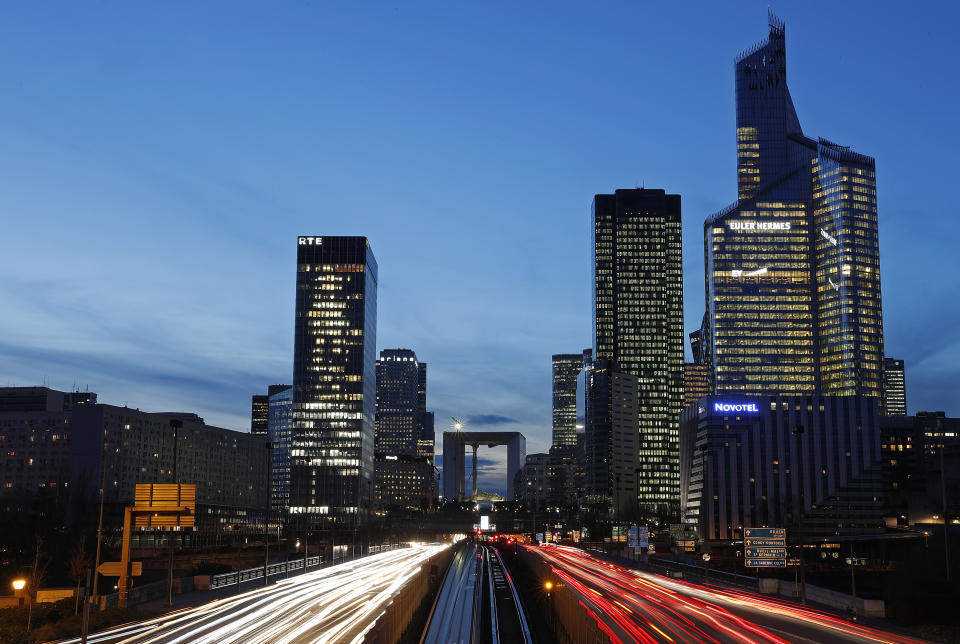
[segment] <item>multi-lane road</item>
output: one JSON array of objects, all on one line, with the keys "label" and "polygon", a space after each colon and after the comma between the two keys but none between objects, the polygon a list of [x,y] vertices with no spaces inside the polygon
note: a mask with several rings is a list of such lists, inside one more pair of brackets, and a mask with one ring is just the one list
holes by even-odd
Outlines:
[{"label": "multi-lane road", "polygon": [[88,640],[92,644],[112,644],[122,642],[148,644],[277,644],[307,642],[328,643],[361,641],[364,633],[372,627],[388,602],[429,558],[447,546],[414,544],[410,547],[380,553],[299,576],[279,583],[193,608],[176,611],[155,619],[129,624],[91,635]]},{"label": "multi-lane road", "polygon": [[703,586],[628,569],[597,559],[582,550],[564,547],[539,547],[529,549],[548,562],[557,581],[569,587],[612,635],[611,641],[651,644],[658,642],[691,643],[781,643],[804,644],[843,642],[873,642],[883,644],[915,644],[918,640],[867,627],[829,614],[763,595],[713,586]]}]

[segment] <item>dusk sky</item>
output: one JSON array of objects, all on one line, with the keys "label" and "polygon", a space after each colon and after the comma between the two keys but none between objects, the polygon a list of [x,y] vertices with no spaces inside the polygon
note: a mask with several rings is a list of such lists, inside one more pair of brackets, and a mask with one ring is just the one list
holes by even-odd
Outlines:
[{"label": "dusk sky", "polygon": [[[704,310],[702,221],[736,198],[733,57],[766,36],[767,2],[599,3],[198,3],[8,3],[0,37],[0,272],[0,384],[90,389],[104,402],[155,411],[196,411],[212,424],[249,431],[250,395],[292,379],[296,235],[366,235],[379,264],[378,348],[411,348],[429,365],[428,406],[436,411],[438,436],[456,415],[473,427],[525,433],[528,453],[547,450],[551,425],[550,354],[576,352],[591,345],[590,205],[593,194],[644,185],[683,195],[686,330],[697,329]],[[909,409],[960,413],[960,282],[956,247],[958,115],[956,3],[906,11],[903,2],[797,2],[771,7],[786,22],[788,82],[805,134],[825,137],[876,158],[886,354],[906,360]],[[481,487],[502,489],[505,447],[489,452]]]}]

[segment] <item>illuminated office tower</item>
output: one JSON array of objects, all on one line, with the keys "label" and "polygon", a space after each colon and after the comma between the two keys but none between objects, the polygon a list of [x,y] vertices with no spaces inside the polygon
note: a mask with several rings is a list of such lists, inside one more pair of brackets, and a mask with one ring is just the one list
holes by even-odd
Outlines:
[{"label": "illuminated office tower", "polygon": [[415,353],[407,349],[382,350],[376,364],[377,391],[376,400],[376,427],[375,450],[390,455],[433,456],[433,423],[426,410],[426,386],[427,364],[418,361]]},{"label": "illuminated office tower", "polygon": [[290,450],[290,514],[305,514],[308,523],[352,524],[354,518],[369,511],[374,460],[377,264],[367,239],[363,237],[321,237],[299,236],[297,251],[297,279],[293,395],[293,425]]},{"label": "illuminated office tower", "polygon": [[711,394],[709,369],[707,365],[692,363],[684,363],[684,402],[685,406],[689,405],[698,401],[702,398]]},{"label": "illuminated office tower", "polygon": [[577,438],[577,396],[578,378],[585,367],[585,357],[583,353],[576,354],[556,354],[552,356],[552,396],[553,412],[552,445],[557,446],[575,446]]},{"label": "illuminated office tower", "polygon": [[641,508],[651,510],[677,503],[679,498],[678,415],[684,406],[684,351],[680,196],[667,194],[663,190],[629,189],[595,196],[593,204],[594,296],[594,359],[613,358],[623,371],[637,377],[639,442],[637,452],[637,491]]},{"label": "illuminated office tower", "polygon": [[707,312],[701,344],[709,354],[702,362],[712,365],[714,391],[760,395],[814,393],[881,397],[883,384],[883,344],[874,160],[830,141],[810,138],[803,133],[787,86],[784,23],[770,13],[768,38],[740,55],[735,62],[738,172],[738,201],[707,219],[704,225]]},{"label": "illuminated office tower", "polygon": [[904,361],[891,358],[884,358],[884,414],[890,416],[907,416]]}]

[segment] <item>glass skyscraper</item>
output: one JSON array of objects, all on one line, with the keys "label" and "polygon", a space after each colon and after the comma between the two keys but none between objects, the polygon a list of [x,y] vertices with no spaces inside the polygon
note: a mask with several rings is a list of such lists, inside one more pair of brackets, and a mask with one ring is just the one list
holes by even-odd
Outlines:
[{"label": "glass skyscraper", "polygon": [[272,505],[275,510],[286,512],[289,506],[290,488],[290,453],[293,412],[293,388],[289,385],[271,385],[268,390],[268,429],[267,434],[272,446],[272,488],[271,495]]},{"label": "glass skyscraper", "polygon": [[377,391],[376,398],[376,427],[375,450],[390,455],[433,456],[433,419],[426,409],[426,387],[427,363],[419,362],[414,351],[406,349],[381,350],[376,366]]},{"label": "glass skyscraper", "polygon": [[308,522],[316,523],[327,520],[339,524],[369,510],[374,462],[377,264],[366,237],[321,237],[299,236],[297,250],[297,279],[293,395],[293,425],[290,450],[290,514],[306,514]]},{"label": "glass skyscraper", "polygon": [[572,447],[576,445],[577,437],[577,397],[578,379],[588,360],[583,353],[576,354],[556,354],[552,356],[552,446]]},{"label": "glass skyscraper", "polygon": [[887,357],[884,360],[884,413],[889,416],[907,416],[907,409],[904,361]]},{"label": "glass skyscraper", "polygon": [[819,392],[825,395],[881,396],[883,384],[883,344],[874,159],[822,138],[812,139],[803,133],[787,86],[784,23],[770,13],[768,38],[741,54],[735,62],[738,201],[708,218],[704,224],[707,314],[700,343],[709,354],[701,361],[713,367],[713,390],[758,395]]},{"label": "glass skyscraper", "polygon": [[677,503],[679,498],[678,415],[684,405],[684,351],[681,226],[681,197],[653,189],[628,189],[595,196],[593,204],[594,359],[613,358],[623,371],[637,377],[639,439],[637,453],[637,491],[641,508],[651,510]]}]

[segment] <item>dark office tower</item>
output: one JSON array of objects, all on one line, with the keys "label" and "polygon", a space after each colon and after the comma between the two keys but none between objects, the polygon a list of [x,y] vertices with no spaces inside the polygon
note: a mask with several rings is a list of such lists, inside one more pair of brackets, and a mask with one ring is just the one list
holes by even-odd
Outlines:
[{"label": "dark office tower", "polygon": [[884,358],[884,403],[883,414],[890,416],[907,416],[907,411],[905,380],[904,361],[891,358]]},{"label": "dark office tower", "polygon": [[597,359],[590,369],[590,392],[588,429],[586,433],[586,505],[620,518],[633,515],[637,507],[637,450],[640,437],[638,430],[638,377],[620,370],[615,360]]},{"label": "dark office tower", "polygon": [[[375,450],[388,455],[418,456],[427,446],[422,444],[427,437],[426,384],[427,364],[419,362],[414,352],[407,349],[382,350],[376,364],[377,389],[376,402],[376,431]],[[432,455],[432,440],[426,455]],[[432,439],[432,422],[430,428],[430,438]]]},{"label": "dark office tower", "polygon": [[684,349],[681,228],[681,197],[659,190],[629,189],[616,191],[611,195],[596,195],[593,202],[594,244],[594,358],[615,358],[623,371],[637,376],[639,391],[638,495],[641,506],[650,509],[676,503],[679,497],[678,414],[683,409]]},{"label": "dark office tower", "polygon": [[803,133],[787,86],[784,24],[771,14],[767,39],[743,53],[735,63],[738,172],[738,201],[707,219],[704,226],[709,347],[707,362],[713,366],[715,391],[758,395],[814,393],[881,397],[883,344],[874,159],[827,140],[810,138]]},{"label": "dark office tower", "polygon": [[552,395],[553,413],[552,446],[572,446],[576,445],[577,403],[577,385],[578,377],[584,367],[584,356],[582,352],[577,354],[556,354],[552,356]]},{"label": "dark office tower", "polygon": [[251,434],[258,435],[266,435],[268,430],[268,409],[269,395],[252,395],[251,422]]},{"label": "dark office tower", "polygon": [[308,522],[316,523],[326,519],[340,524],[368,511],[374,462],[377,264],[367,239],[363,237],[323,237],[299,236],[298,240],[293,403],[293,426],[291,442],[290,514],[306,514]]}]

